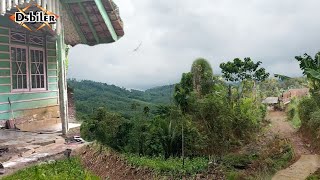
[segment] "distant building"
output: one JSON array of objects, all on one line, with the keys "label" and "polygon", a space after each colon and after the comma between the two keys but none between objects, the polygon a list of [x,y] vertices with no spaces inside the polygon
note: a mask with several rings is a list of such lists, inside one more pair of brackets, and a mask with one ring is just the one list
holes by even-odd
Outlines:
[{"label": "distant building", "polygon": [[279,99],[284,105],[288,104],[293,98],[301,98],[305,96],[308,96],[309,94],[309,89],[307,88],[304,88],[300,89],[291,89],[284,92],[282,94]]},{"label": "distant building", "polygon": [[262,103],[268,105],[271,109],[271,107],[276,110],[283,110],[285,107],[285,105],[289,104],[293,98],[301,98],[309,95],[309,89],[307,88],[303,88],[301,89],[291,89],[286,91],[282,93],[280,97],[268,97],[263,100]]}]

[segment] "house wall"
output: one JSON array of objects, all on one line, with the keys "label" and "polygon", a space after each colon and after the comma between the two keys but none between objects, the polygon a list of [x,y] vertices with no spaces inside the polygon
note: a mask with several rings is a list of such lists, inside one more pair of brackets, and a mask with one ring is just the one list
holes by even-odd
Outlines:
[{"label": "house wall", "polygon": [[[47,57],[46,70],[47,78],[47,82],[46,90],[41,91],[21,92],[13,92],[12,89],[11,70],[10,47],[13,43],[10,40],[10,35],[11,29],[14,29],[13,24],[6,17],[0,17],[0,126],[3,126],[6,120],[12,119],[13,117],[17,119],[17,123],[21,123],[41,120],[55,118],[59,118],[58,93],[58,78],[56,52],[56,42],[49,36],[42,34],[45,38],[45,57]],[[8,97],[12,104],[12,109],[11,109],[8,101]],[[32,47],[38,47],[33,45],[32,45]]]},{"label": "house wall", "polygon": [[307,88],[304,88],[300,89],[291,89],[283,93],[282,94],[280,98],[281,101],[285,103],[290,101],[291,99],[296,98],[301,98],[305,96],[308,96],[309,94],[309,89]]}]

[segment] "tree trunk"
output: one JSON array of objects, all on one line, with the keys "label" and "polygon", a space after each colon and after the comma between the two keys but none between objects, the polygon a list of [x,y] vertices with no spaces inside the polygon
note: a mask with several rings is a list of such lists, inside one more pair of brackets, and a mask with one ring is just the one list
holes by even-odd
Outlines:
[{"label": "tree trunk", "polygon": [[232,102],[232,88],[230,84],[228,87],[228,98],[230,105]]}]

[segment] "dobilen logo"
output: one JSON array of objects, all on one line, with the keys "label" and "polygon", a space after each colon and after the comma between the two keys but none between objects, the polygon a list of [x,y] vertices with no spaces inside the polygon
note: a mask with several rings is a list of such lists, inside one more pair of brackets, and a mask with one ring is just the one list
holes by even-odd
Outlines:
[{"label": "dobilen logo", "polygon": [[17,6],[18,11],[14,14],[10,16],[10,19],[15,22],[19,24],[23,27],[31,31],[33,30],[26,24],[30,23],[33,24],[37,23],[41,23],[41,25],[35,30],[37,31],[47,26],[48,27],[52,30],[50,24],[54,24],[56,23],[59,16],[49,11],[38,5],[34,5],[40,10],[36,11],[28,11],[28,9],[32,6],[30,5],[26,7],[22,9],[21,9],[18,7]]}]

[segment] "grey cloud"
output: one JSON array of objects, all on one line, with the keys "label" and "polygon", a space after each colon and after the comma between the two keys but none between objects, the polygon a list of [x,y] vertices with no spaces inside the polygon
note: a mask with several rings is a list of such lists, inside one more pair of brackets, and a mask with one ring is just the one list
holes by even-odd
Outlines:
[{"label": "grey cloud", "polygon": [[[219,64],[224,61],[231,60],[236,57],[251,57],[255,60],[263,61],[263,66],[272,73],[280,73],[292,76],[301,76],[298,63],[294,61],[294,56],[306,53],[313,55],[320,50],[319,44],[320,38],[320,24],[316,21],[320,15],[320,0],[284,0],[280,1],[274,0],[245,0],[241,1],[221,0],[201,0],[197,1],[191,0],[163,0],[159,1],[153,0],[116,0],[125,24],[125,36],[118,42],[111,44],[92,47],[84,46],[75,46],[70,53],[69,78],[91,79],[130,88],[144,89],[156,86],[178,82],[182,73],[189,71],[193,60],[198,57],[203,57],[208,59],[212,65],[215,73],[220,73]],[[142,45],[138,52],[132,52],[141,41]]]}]

